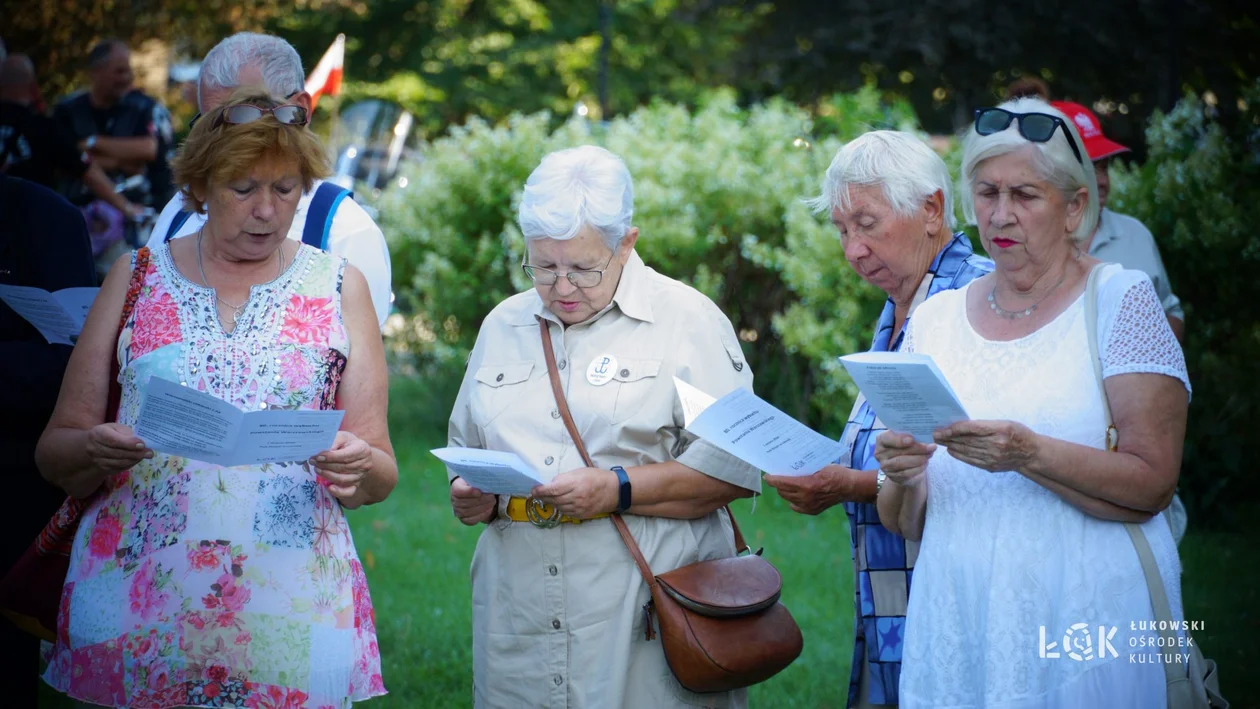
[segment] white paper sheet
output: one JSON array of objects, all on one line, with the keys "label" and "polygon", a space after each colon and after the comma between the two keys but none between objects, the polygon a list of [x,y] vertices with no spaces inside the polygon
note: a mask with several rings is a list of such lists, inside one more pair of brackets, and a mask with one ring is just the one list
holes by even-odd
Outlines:
[{"label": "white paper sheet", "polygon": [[246,413],[214,396],[153,376],[146,387],[135,429],[137,435],[152,450],[226,466],[252,465],[275,462],[303,461],[331,447],[344,415],[341,411],[260,410]]},{"label": "white paper sheet", "polygon": [[931,443],[933,430],[970,418],[968,414],[947,380],[929,355],[916,353],[869,352],[843,356],[840,360],[870,404],[875,413],[889,430],[912,434],[917,442]]},{"label": "white paper sheet", "polygon": [[533,488],[544,483],[539,474],[515,454],[507,452],[455,447],[433,449],[431,453],[443,461],[450,470],[462,478],[471,486],[484,493],[528,497]]},{"label": "white paper sheet", "polygon": [[37,329],[49,343],[72,345],[77,340],[99,288],[71,288],[51,293],[39,288],[9,285],[0,285],[0,299]]},{"label": "white paper sheet", "polygon": [[[749,391],[738,389],[709,404],[685,427],[691,432],[725,451],[770,474],[792,476],[810,475],[836,460],[842,453],[840,444],[810,429]],[[676,387],[683,402],[684,412],[701,404],[707,395],[676,379]]]},{"label": "white paper sheet", "polygon": [[718,399],[713,397],[677,377],[673,378],[684,414],[684,427],[689,427],[697,417]]}]

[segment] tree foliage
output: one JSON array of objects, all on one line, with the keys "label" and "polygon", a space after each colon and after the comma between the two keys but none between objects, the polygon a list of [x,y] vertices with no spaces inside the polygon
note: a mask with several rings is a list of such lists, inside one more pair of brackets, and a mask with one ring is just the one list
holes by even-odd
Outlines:
[{"label": "tree foliage", "polygon": [[545,3],[533,0],[380,0],[368,6],[348,4],[334,9],[312,6],[275,19],[273,28],[294,42],[305,57],[317,56],[337,32],[347,33],[348,95],[369,95],[397,100],[417,115],[430,134],[475,115],[495,122],[511,114],[547,110],[563,118],[581,101],[598,118],[601,36],[601,7],[606,16],[610,44],[607,73],[607,100],[610,113],[628,112],[654,98],[676,101],[691,101],[706,87],[739,83],[731,59],[759,14],[745,12],[737,3],[696,0],[563,0]]},{"label": "tree foliage", "polygon": [[[1098,100],[1118,110],[1108,130],[1139,148],[1146,119],[1155,108],[1170,109],[1185,89],[1214,92],[1223,111],[1233,111],[1239,92],[1260,69],[1260,30],[1256,5],[1222,0],[1066,0],[1054,3],[1014,3],[983,0],[927,0],[910,4],[847,0],[822,3],[809,0],[777,0],[740,56],[744,86],[759,95],[786,95],[802,103],[869,83],[907,96],[930,131],[949,132],[965,125],[974,107],[992,104],[1006,83],[1020,73],[1040,76],[1049,81],[1056,96],[1091,104]],[[758,0],[747,0],[748,7],[760,7]]]}]

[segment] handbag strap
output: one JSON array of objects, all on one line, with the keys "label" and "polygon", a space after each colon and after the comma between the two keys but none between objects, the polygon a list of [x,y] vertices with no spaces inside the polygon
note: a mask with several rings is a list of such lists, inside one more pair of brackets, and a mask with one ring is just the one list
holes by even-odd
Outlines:
[{"label": "handbag strap", "polygon": [[[579,433],[568,406],[561,382],[547,321],[539,316],[538,321],[551,385],[559,412],[567,430],[585,464],[589,467],[596,467],[585,446]],[[650,589],[656,586],[656,579],[624,521],[619,513],[613,513],[611,517],[612,521]],[[748,548],[741,531],[729,506],[724,506],[731,522],[736,545],[737,553]]]},{"label": "handbag strap", "polygon": [[121,402],[121,388],[118,382],[120,371],[120,363],[118,359],[118,339],[121,338],[122,331],[131,315],[138,300],[144,281],[151,255],[151,250],[147,246],[136,250],[129,285],[126,293],[111,358],[111,373],[107,397],[106,422],[116,422]]},{"label": "handbag strap", "polygon": [[[1123,523],[1133,544],[1143,570],[1157,622],[1161,620],[1159,634],[1175,646],[1176,638],[1171,610],[1165,587],[1149,543],[1140,525],[1133,523]],[[1106,264],[1097,264],[1088,275],[1085,296],[1085,316],[1090,354],[1103,405],[1104,417],[1108,432],[1107,441],[1108,449],[1113,450],[1110,433],[1114,425],[1104,381],[1102,364],[1097,335],[1097,321],[1098,317],[1097,296],[1100,274]],[[1164,667],[1167,683],[1182,679],[1176,674],[1175,663],[1161,663]]]}]

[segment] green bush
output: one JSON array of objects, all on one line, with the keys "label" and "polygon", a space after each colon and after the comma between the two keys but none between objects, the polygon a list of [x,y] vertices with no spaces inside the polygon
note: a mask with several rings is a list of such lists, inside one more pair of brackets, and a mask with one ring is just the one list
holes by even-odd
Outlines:
[{"label": "green bush", "polygon": [[1260,375],[1260,318],[1255,317],[1260,299],[1260,282],[1250,270],[1260,267],[1260,242],[1256,235],[1255,209],[1260,200],[1260,81],[1244,94],[1242,116],[1228,127],[1209,117],[1210,108],[1189,94],[1169,114],[1155,113],[1146,132],[1148,156],[1144,165],[1112,169],[1113,184],[1109,207],[1138,218],[1148,226],[1158,242],[1175,293],[1182,299],[1186,314],[1186,357],[1193,390],[1182,473],[1182,493],[1195,523],[1237,525],[1250,522],[1241,518],[1244,500],[1255,500],[1260,484],[1247,461],[1257,416]]},{"label": "green bush", "polygon": [[[624,157],[636,183],[636,223],[642,231],[639,249],[648,264],[707,293],[730,315],[754,369],[758,393],[827,434],[839,435],[856,391],[835,357],[867,347],[884,295],[858,278],[846,264],[833,228],[801,202],[818,191],[820,179],[840,143],[872,128],[915,129],[914,116],[904,104],[887,104],[871,89],[832,98],[817,107],[818,119],[781,100],[741,109],[729,92],[711,93],[694,111],[660,102],[603,125],[572,118],[553,131],[550,115],[515,116],[499,127],[475,120],[425,147],[422,161],[403,170],[409,186],[385,196],[380,204],[383,225],[391,240],[399,308],[405,315],[392,338],[406,371],[441,385],[431,398],[435,422],[441,418],[483,318],[502,298],[530,286],[519,269],[523,242],[513,220],[522,183],[546,152],[585,143],[601,144]],[[1205,117],[1205,107],[1189,96],[1172,113],[1153,117],[1148,133],[1151,157],[1141,168],[1115,168],[1111,204],[1145,222],[1158,239],[1175,289],[1186,304],[1188,323],[1187,359],[1194,387],[1181,490],[1197,523],[1231,521],[1226,502],[1253,497],[1260,484],[1243,470],[1250,423],[1256,418],[1255,382],[1260,381],[1260,327],[1252,314],[1260,296],[1260,282],[1247,272],[1260,257],[1249,208],[1260,201],[1260,131],[1254,109],[1230,129]],[[945,159],[957,168],[956,144]],[[1258,88],[1247,99],[1253,107],[1260,99]]]},{"label": "green bush", "polygon": [[[778,100],[743,110],[728,91],[708,94],[696,110],[657,102],[602,126],[574,118],[549,133],[549,115],[515,116],[499,127],[474,120],[427,146],[421,162],[404,170],[408,187],[384,198],[380,206],[385,232],[390,235],[399,308],[408,318],[396,338],[415,366],[451,377],[461,370],[483,317],[503,298],[529,286],[519,268],[523,242],[513,220],[522,182],[546,152],[587,143],[601,144],[624,158],[636,182],[636,225],[641,228],[640,253],[657,271],[687,281],[714,299],[732,318],[757,377],[757,390],[797,417],[815,419],[807,404],[822,362],[864,345],[879,298],[845,267],[830,225],[810,214],[801,200],[817,193],[821,176],[841,139],[874,127],[913,125],[913,116],[904,105],[885,106],[870,89],[831,100],[822,140],[812,137],[810,116],[803,110]],[[816,299],[805,293],[804,301],[834,311],[819,313],[828,335],[818,340],[778,324],[803,321],[793,306],[811,279],[804,262],[821,258],[831,273]],[[828,397],[818,394],[815,405],[826,406]]]}]

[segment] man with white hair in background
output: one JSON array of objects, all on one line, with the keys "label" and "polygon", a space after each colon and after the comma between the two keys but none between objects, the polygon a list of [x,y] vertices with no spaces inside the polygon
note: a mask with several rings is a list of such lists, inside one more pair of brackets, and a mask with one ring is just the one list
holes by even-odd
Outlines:
[{"label": "man with white hair in background", "polygon": [[[391,293],[391,266],[389,253],[382,231],[362,207],[355,202],[348,191],[331,182],[316,180],[309,191],[302,195],[288,236],[344,258],[359,269],[367,279],[379,325],[383,326],[390,309]],[[238,86],[261,85],[272,95],[304,108],[309,121],[313,101],[305,88],[305,76],[300,58],[295,49],[283,39],[265,34],[241,32],[224,39],[207,54],[202,63],[197,87],[199,115],[193,120],[221,105]],[[168,240],[196,232],[205,222],[206,216],[186,209],[178,194],[164,208],[151,233],[149,247],[155,247]]]}]

